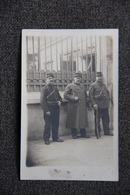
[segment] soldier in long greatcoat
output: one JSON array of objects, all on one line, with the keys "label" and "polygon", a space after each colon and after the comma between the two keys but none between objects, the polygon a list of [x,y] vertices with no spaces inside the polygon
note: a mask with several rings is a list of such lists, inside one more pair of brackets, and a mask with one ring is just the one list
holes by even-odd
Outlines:
[{"label": "soldier in long greatcoat", "polygon": [[45,122],[43,138],[44,138],[45,144],[49,145],[50,144],[49,140],[50,136],[50,131],[52,127],[52,137],[53,141],[58,142],[63,142],[63,140],[58,137],[59,119],[59,115],[60,111],[59,108],[61,104],[61,97],[58,90],[54,85],[54,77],[52,73],[48,73],[46,77],[46,86],[44,86],[41,92],[41,95],[40,100],[42,108],[44,112],[44,118]]},{"label": "soldier in long greatcoat", "polygon": [[74,82],[68,85],[65,90],[64,97],[67,101],[68,99],[68,110],[67,115],[66,126],[67,128],[71,128],[71,131],[73,139],[76,139],[77,137],[77,129],[81,129],[80,130],[81,137],[85,137],[88,138],[90,137],[86,135],[86,129],[84,128],[88,127],[87,106],[86,108],[87,102],[87,98],[88,100],[87,94],[85,90],[85,88],[81,83],[81,77],[82,77],[81,73],[76,73],[74,78]]},{"label": "soldier in long greatcoat", "polygon": [[[91,84],[89,92],[89,97],[92,105],[94,109],[95,123],[95,135],[96,133],[96,121],[97,121],[96,117],[98,117],[98,121],[99,127],[98,126],[99,132],[99,136],[101,132],[100,121],[101,117],[102,119],[104,135],[114,135],[110,132],[109,123],[109,100],[110,100],[109,96],[109,92],[105,84],[103,83],[102,74],[101,72],[97,72],[96,75],[96,81],[92,84]],[[98,109],[98,116],[96,116],[96,112]]]}]

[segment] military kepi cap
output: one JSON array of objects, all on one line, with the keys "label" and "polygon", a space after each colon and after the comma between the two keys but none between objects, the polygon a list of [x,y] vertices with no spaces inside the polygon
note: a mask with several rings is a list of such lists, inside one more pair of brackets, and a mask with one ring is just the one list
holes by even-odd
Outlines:
[{"label": "military kepi cap", "polygon": [[102,75],[102,73],[100,72],[96,72],[96,77],[101,77]]},{"label": "military kepi cap", "polygon": [[76,72],[74,76],[74,77],[78,77],[82,78],[82,74],[80,72]]},{"label": "military kepi cap", "polygon": [[54,75],[50,72],[46,74],[46,78],[53,77],[54,79]]}]

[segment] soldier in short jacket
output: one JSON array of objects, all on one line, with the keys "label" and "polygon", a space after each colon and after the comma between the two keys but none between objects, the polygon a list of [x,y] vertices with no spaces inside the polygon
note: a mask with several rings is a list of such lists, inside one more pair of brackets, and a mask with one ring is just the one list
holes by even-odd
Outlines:
[{"label": "soldier in short jacket", "polygon": [[112,135],[114,134],[110,133],[109,124],[109,114],[108,110],[109,106],[109,92],[105,84],[103,84],[102,79],[102,74],[101,72],[97,72],[96,75],[96,81],[92,84],[91,84],[89,92],[89,97],[92,105],[94,109],[95,121],[95,135],[96,133],[96,110],[98,110],[98,116],[99,132],[99,136],[101,131],[100,123],[100,119],[102,116],[102,121],[103,125],[104,135]]},{"label": "soldier in short jacket", "polygon": [[59,119],[59,110],[60,112],[59,108],[62,100],[58,90],[54,85],[54,77],[52,73],[48,73],[46,77],[46,86],[42,88],[40,100],[42,108],[44,112],[44,118],[45,122],[43,138],[44,138],[45,144],[49,145],[50,143],[49,141],[50,135],[51,125],[52,127],[52,137],[53,141],[59,142],[63,142],[63,140],[58,137]]}]

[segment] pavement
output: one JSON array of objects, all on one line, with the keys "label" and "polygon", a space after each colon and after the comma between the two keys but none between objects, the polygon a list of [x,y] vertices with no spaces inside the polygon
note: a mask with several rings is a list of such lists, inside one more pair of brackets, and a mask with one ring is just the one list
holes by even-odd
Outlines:
[{"label": "pavement", "polygon": [[74,139],[73,140],[71,136],[67,136],[59,137],[65,140],[63,141],[65,142],[53,142],[50,138],[50,145],[45,145],[44,141],[42,140],[28,141],[27,146],[27,166],[73,166],[98,166],[96,165],[101,166],[106,165],[110,168],[113,164],[113,157],[114,153],[113,148],[113,142],[114,136],[106,136],[102,135],[98,140],[95,136],[93,136],[89,138],[81,138],[79,135],[78,139]]},{"label": "pavement", "polygon": [[118,141],[115,136],[106,136],[102,135],[98,140],[95,135],[88,138],[81,138],[79,135],[78,139],[72,139],[72,136],[64,136],[59,138],[64,139],[64,142],[53,142],[50,138],[50,145],[45,145],[43,139],[35,140],[27,142],[27,149],[26,168],[24,174],[25,175],[24,179],[51,180],[77,180],[112,181],[118,181]]}]

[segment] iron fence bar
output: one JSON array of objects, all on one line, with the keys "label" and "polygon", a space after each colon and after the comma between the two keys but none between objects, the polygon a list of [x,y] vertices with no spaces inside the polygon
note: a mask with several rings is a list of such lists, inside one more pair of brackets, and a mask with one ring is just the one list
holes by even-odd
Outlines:
[{"label": "iron fence bar", "polygon": [[72,79],[73,77],[74,70],[73,57],[73,37],[71,37],[71,52],[72,64]]},{"label": "iron fence bar", "polygon": [[[38,37],[38,67],[40,75],[40,78],[38,78],[41,79],[41,62],[40,55],[41,57],[40,50],[40,37]],[[41,90],[41,84],[40,80],[39,80],[40,84],[40,92]]]},{"label": "iron fence bar", "polygon": [[68,36],[66,40],[67,52],[67,74],[66,75],[68,79]]},{"label": "iron fence bar", "polygon": [[61,36],[61,75],[63,79],[63,40]]},{"label": "iron fence bar", "polygon": [[[28,56],[28,36],[26,36],[26,56],[27,70],[27,80],[30,79],[29,76],[29,69]],[[27,86],[28,92],[30,87],[28,83],[27,82]]]},{"label": "iron fence bar", "polygon": [[63,55],[63,38],[61,36],[61,43],[62,57],[62,64],[61,62],[62,67],[61,78],[62,86],[62,90],[64,90],[64,82],[63,69],[63,60],[64,62]]},{"label": "iron fence bar", "polygon": [[95,38],[95,70],[97,70],[97,44],[96,35]]},{"label": "iron fence bar", "polygon": [[44,37],[45,47],[45,70],[47,73],[47,69],[46,58],[46,37]]},{"label": "iron fence bar", "polygon": [[[57,44],[57,36],[56,38],[56,64],[57,74],[56,72],[57,76],[57,80],[58,78],[58,57]],[[58,81],[57,84],[58,86]]]},{"label": "iron fence bar", "polygon": [[29,70],[28,57],[28,36],[26,36],[26,51],[27,59],[26,57],[27,68],[27,72]]},{"label": "iron fence bar", "polygon": [[90,38],[91,44],[91,65],[90,68],[91,66],[90,71],[90,79],[92,79],[92,37]]},{"label": "iron fence bar", "polygon": [[52,40],[50,36],[50,49],[51,61],[51,73],[52,71]]},{"label": "iron fence bar", "polygon": [[87,41],[87,36],[86,39],[86,73],[88,69],[88,54]]},{"label": "iron fence bar", "polygon": [[81,35],[81,46],[82,58],[81,57],[82,61],[82,73],[83,71],[83,39]]},{"label": "iron fence bar", "polygon": [[101,46],[101,36],[99,36],[99,48],[100,54],[99,52],[100,59],[99,63],[100,61],[99,65],[100,63],[100,71],[102,71],[102,60],[101,56],[102,58],[101,53],[102,53]]},{"label": "iron fence bar", "polygon": [[34,35],[32,38],[33,53],[33,66],[34,78],[34,92],[36,90],[35,81],[35,55],[34,51],[35,53],[34,48]]},{"label": "iron fence bar", "polygon": [[34,49],[34,37],[32,37],[32,41],[33,51],[33,67],[35,67],[35,62]]},{"label": "iron fence bar", "polygon": [[79,67],[78,60],[78,37],[76,37],[77,43],[77,70],[78,72],[79,68],[78,65]]},{"label": "iron fence bar", "polygon": [[38,68],[41,73],[41,66],[40,55],[41,57],[40,52],[40,37],[38,37]]}]

